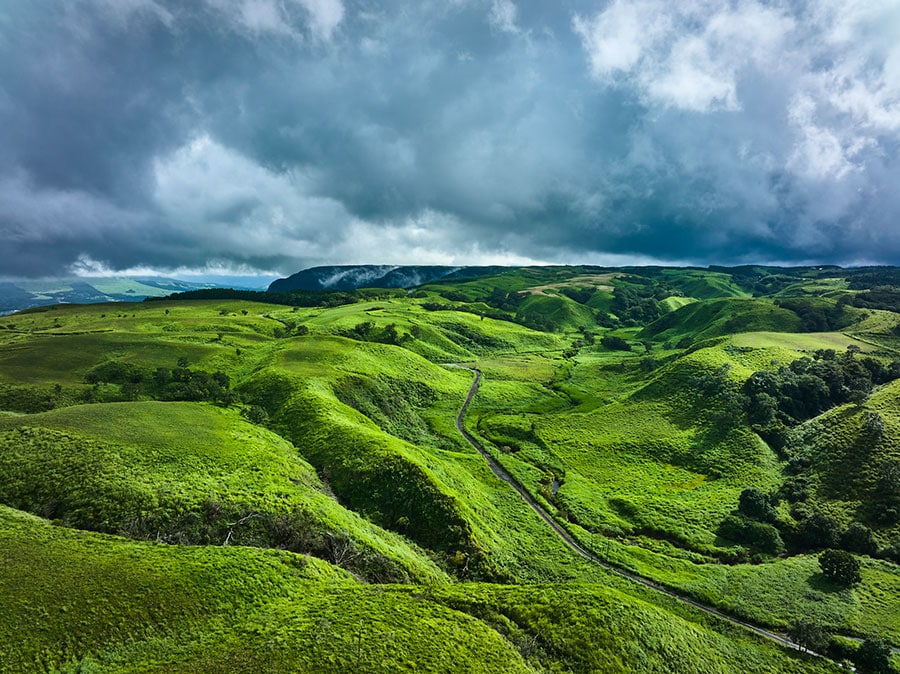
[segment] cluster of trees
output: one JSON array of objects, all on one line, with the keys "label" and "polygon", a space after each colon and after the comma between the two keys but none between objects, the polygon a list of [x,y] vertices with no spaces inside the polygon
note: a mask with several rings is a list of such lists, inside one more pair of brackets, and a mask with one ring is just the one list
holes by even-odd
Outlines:
[{"label": "cluster of trees", "polygon": [[[767,370],[758,371],[749,377],[743,387],[742,392],[746,399],[747,418],[753,429],[775,449],[782,450],[787,440],[787,428],[818,415],[834,406],[850,402],[860,403],[864,401],[874,385],[886,383],[900,377],[900,360],[886,366],[880,361],[870,357],[858,357],[859,349],[851,345],[840,357],[832,349],[815,351],[814,358],[802,358],[775,371]],[[872,418],[872,433],[878,433],[878,420]]]},{"label": "cluster of trees", "polygon": [[577,287],[569,286],[561,289],[560,292],[574,301],[580,304],[587,304],[597,291],[594,287],[590,286],[584,287]]},{"label": "cluster of trees", "polygon": [[516,291],[506,291],[500,288],[495,287],[489,296],[485,299],[485,303],[490,306],[497,309],[515,314],[526,296]]},{"label": "cluster of trees", "polygon": [[276,338],[286,338],[294,336],[303,336],[308,334],[309,330],[307,326],[291,319],[279,319],[283,327],[276,327],[273,332],[273,336]]},{"label": "cluster of trees", "polygon": [[883,310],[896,312],[900,312],[900,287],[892,286],[878,286],[864,292],[858,293],[848,300],[855,306],[861,308]]},{"label": "cluster of trees", "polygon": [[822,571],[826,577],[849,585],[859,580],[846,569],[859,566],[852,554],[886,557],[900,562],[900,544],[880,549],[871,528],[858,521],[852,522],[845,528],[834,518],[821,510],[801,502],[792,504],[789,518],[780,518],[776,508],[782,500],[793,500],[784,494],[797,488],[788,481],[776,492],[768,494],[756,488],[749,488],[742,491],[737,509],[721,521],[718,532],[722,537],[746,546],[756,553],[778,555],[785,552],[798,553],[819,550],[828,551]]},{"label": "cluster of trees", "polygon": [[137,400],[141,395],[160,400],[173,401],[207,401],[214,402],[227,406],[233,404],[238,399],[230,389],[230,380],[227,374],[221,371],[210,372],[188,368],[188,359],[181,357],[174,368],[160,367],[152,370],[130,363],[118,361],[108,361],[92,369],[84,378],[87,383],[96,385],[103,383],[119,385],[122,397],[128,400]]},{"label": "cluster of trees", "polygon": [[681,292],[664,283],[658,283],[637,277],[628,277],[627,281],[632,285],[620,285],[614,289],[612,302],[610,308],[612,313],[618,318],[621,325],[628,326],[647,325],[662,316],[663,312],[659,305],[659,300],[674,295],[681,295]]},{"label": "cluster of trees", "polygon": [[858,646],[853,646],[844,641],[834,639],[824,627],[809,620],[801,619],[793,624],[787,631],[787,636],[798,645],[801,651],[811,651],[829,657],[838,662],[851,661],[859,674],[891,674],[895,671],[891,664],[891,649],[889,644],[879,639],[866,639]]},{"label": "cluster of trees", "polygon": [[835,331],[847,326],[853,320],[845,310],[845,305],[849,300],[849,296],[844,296],[836,303],[832,303],[826,300],[803,298],[779,299],[775,300],[775,305],[793,312],[801,319],[801,330],[805,332],[814,332]]},{"label": "cluster of trees", "polygon": [[[894,459],[885,459],[878,465],[871,500],[874,519],[881,524],[890,526],[900,522],[900,460]],[[900,555],[898,555],[898,562],[900,562]]]},{"label": "cluster of trees", "polygon": [[848,282],[848,287],[852,290],[865,290],[887,286],[900,287],[900,268],[894,267],[869,267],[867,268],[860,268],[853,270],[846,270],[846,275]]},{"label": "cluster of trees", "polygon": [[401,335],[396,324],[392,323],[382,326],[378,326],[372,321],[366,321],[356,325],[352,328],[340,330],[338,334],[353,339],[360,341],[373,342],[396,345],[399,345],[411,337],[408,335]]},{"label": "cluster of trees", "polygon": [[631,346],[625,339],[615,336],[607,335],[601,338],[601,345],[605,348],[612,350],[631,351]]}]

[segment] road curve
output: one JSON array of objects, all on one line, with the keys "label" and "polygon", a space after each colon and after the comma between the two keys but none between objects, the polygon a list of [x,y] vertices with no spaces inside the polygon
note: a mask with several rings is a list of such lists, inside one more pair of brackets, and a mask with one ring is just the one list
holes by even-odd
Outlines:
[{"label": "road curve", "polygon": [[[768,630],[727,614],[715,608],[682,595],[656,582],[612,564],[596,555],[582,546],[528,493],[526,489],[487,452],[478,440],[466,431],[463,423],[465,412],[478,390],[482,375],[478,369],[465,367],[457,364],[450,364],[449,366],[467,370],[474,373],[475,377],[465,400],[456,418],[456,428],[466,440],[487,462],[492,471],[497,477],[510,485],[535,512],[546,522],[568,547],[581,556],[624,578],[664,594],[706,613],[743,628],[785,647],[802,650],[800,646],[783,635]],[[806,650],[811,655],[828,659],[815,652]]]}]

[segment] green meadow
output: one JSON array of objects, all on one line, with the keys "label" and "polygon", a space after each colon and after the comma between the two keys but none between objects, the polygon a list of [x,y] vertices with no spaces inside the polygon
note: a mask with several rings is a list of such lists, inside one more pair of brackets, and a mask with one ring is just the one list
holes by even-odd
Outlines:
[{"label": "green meadow", "polygon": [[[838,671],[835,662],[853,657],[854,639],[878,638],[900,648],[900,310],[880,284],[860,288],[851,271],[752,267],[726,270],[528,266],[399,291],[231,299],[191,294],[144,302],[41,307],[0,318],[0,555],[4,608],[0,615],[0,671],[396,671],[625,672]],[[810,620],[834,637],[825,659],[799,654],[615,573],[573,551],[456,430],[456,417],[474,380],[475,368],[483,377],[463,421],[466,430],[560,526],[601,560],[740,619],[781,633]],[[845,586],[823,575],[817,557],[824,548],[845,549],[860,566],[860,580]]]}]

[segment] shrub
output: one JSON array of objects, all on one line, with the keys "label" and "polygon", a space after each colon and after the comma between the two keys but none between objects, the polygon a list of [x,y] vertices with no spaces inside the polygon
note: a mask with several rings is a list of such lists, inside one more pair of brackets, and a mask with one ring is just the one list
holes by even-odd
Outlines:
[{"label": "shrub", "polygon": [[811,650],[822,654],[829,645],[830,636],[823,627],[817,624],[801,619],[793,624],[787,631],[788,637],[792,640],[803,650]]}]

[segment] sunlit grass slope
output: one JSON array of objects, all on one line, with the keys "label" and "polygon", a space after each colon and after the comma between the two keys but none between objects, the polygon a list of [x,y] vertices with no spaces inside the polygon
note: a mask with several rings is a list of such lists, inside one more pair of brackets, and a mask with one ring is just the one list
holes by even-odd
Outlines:
[{"label": "sunlit grass slope", "polygon": [[[376,589],[351,585],[342,571],[323,571],[340,590],[302,579],[304,602],[289,589],[252,613],[219,612],[186,642],[183,628],[70,652],[113,668],[162,671],[421,670],[442,669],[438,646],[445,642],[454,671],[477,671],[483,662],[500,671],[804,671],[806,664],[735,634],[715,634],[667,600],[638,591],[572,553],[458,435],[453,422],[474,375],[448,364],[477,365],[485,377],[465,420],[468,427],[520,482],[582,542],[614,562],[740,615],[781,629],[806,616],[834,630],[900,641],[896,610],[898,568],[887,561],[862,557],[863,583],[845,591],[823,582],[813,554],[782,558],[753,554],[718,532],[748,486],[772,493],[797,469],[810,484],[809,502],[845,526],[855,519],[871,525],[882,548],[899,539],[895,525],[875,525],[872,498],[884,462],[898,459],[897,384],[882,387],[863,405],[838,407],[792,431],[792,444],[776,453],[750,429],[736,393],[747,376],[826,349],[856,348],[887,361],[899,346],[897,313],[846,306],[842,332],[804,332],[803,306],[791,311],[750,292],[814,299],[833,308],[846,283],[790,272],[755,280],[762,271],[628,270],[622,274],[590,268],[526,268],[335,307],[297,307],[226,301],[161,302],[48,309],[0,319],[0,500],[66,523],[174,542],[263,545],[310,551],[380,585]],[[114,383],[92,388],[84,379],[96,366],[115,361],[147,369],[172,368],[183,357],[194,370],[226,372],[239,399],[230,411],[203,404],[125,400]],[[651,325],[613,329],[632,349],[623,352],[603,343],[615,286],[638,288],[644,281],[668,284],[653,299],[668,313]],[[446,584],[452,578],[553,584],[534,587]],[[547,317],[541,332],[516,324],[528,315]],[[884,423],[879,439],[866,435],[875,413]],[[791,529],[791,504],[782,502],[777,514]],[[522,291],[508,309],[497,310],[506,293]],[[53,535],[91,537],[42,524]],[[255,408],[259,426],[238,415]],[[420,583],[416,588],[387,585],[394,581]],[[89,392],[98,404],[80,404]],[[607,588],[570,582],[603,582]]]},{"label": "sunlit grass slope", "polygon": [[408,592],[365,588],[324,562],[285,552],[220,546],[190,547],[140,543],[53,527],[41,520],[0,507],[0,557],[6,562],[0,582],[5,607],[0,616],[0,672],[46,671],[70,663],[69,671],[88,671],[221,672],[359,671],[527,671],[517,650],[486,624],[434,602],[421,601]]},{"label": "sunlit grass slope", "polygon": [[[0,417],[0,499],[4,504],[57,519],[69,526],[173,542],[252,545],[288,547],[338,561],[374,580],[437,580],[443,575],[422,552],[397,535],[381,529],[338,504],[326,491],[311,466],[301,459],[291,445],[273,433],[243,420],[236,412],[198,403],[137,402],[68,407],[37,415]],[[352,543],[355,555],[343,549]]]},{"label": "sunlit grass slope", "polygon": [[[520,404],[504,410],[502,403],[482,399],[475,410],[483,416],[477,427],[498,447],[513,448],[504,460],[535,490],[555,479],[561,484],[552,501],[570,520],[586,529],[627,536],[661,536],[702,552],[716,545],[716,528],[723,517],[735,508],[740,491],[748,486],[771,488],[779,481],[780,465],[775,454],[748,428],[738,423],[721,424],[719,403],[697,391],[695,381],[726,365],[749,376],[753,370],[732,360],[727,343],[711,343],[651,372],[642,371],[639,358],[624,356],[612,361],[588,357],[579,358],[570,375],[570,386],[581,391],[583,397],[567,410],[557,408],[554,414],[531,413]],[[530,381],[504,383],[505,388],[516,388],[520,399],[527,400]],[[607,388],[617,380],[622,389]],[[492,389],[490,382],[485,385],[486,396]]]},{"label": "sunlit grass slope", "polygon": [[664,269],[659,276],[669,284],[681,290],[685,296],[703,300],[726,297],[749,297],[750,293],[735,283],[731,275],[726,273],[692,269]]},{"label": "sunlit grass slope", "polygon": [[871,527],[877,540],[883,544],[900,539],[900,518],[885,519],[885,507],[880,496],[893,466],[900,466],[900,381],[895,381],[878,388],[862,406],[848,405],[836,408],[801,425],[794,431],[792,449],[802,460],[802,474],[808,478],[812,495],[811,502],[830,506],[830,512],[844,525],[855,519],[865,522]]},{"label": "sunlit grass slope", "polygon": [[398,586],[364,587],[325,562],[285,552],[220,546],[188,547],[143,543],[56,527],[36,518],[0,506],[0,557],[8,562],[0,579],[5,611],[0,612],[0,672],[44,671],[247,672],[343,671],[504,672],[556,671],[725,673],[744,666],[759,671],[800,672],[831,671],[826,667],[734,631],[717,632],[691,611],[671,611],[619,590],[590,585],[510,587],[488,585]]}]

